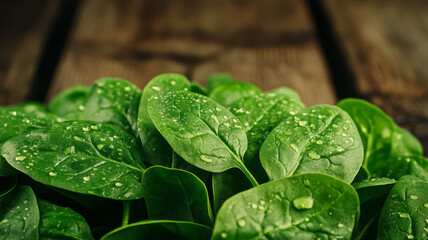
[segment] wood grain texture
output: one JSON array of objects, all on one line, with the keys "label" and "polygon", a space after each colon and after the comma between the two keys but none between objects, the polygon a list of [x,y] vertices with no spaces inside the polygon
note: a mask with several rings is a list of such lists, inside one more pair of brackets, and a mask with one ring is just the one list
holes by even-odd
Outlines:
[{"label": "wood grain texture", "polygon": [[60,6],[60,1],[52,0],[46,0],[24,1],[19,0],[15,1],[1,1],[0,4],[0,98],[0,105],[9,105],[25,101],[30,93],[40,60],[44,50],[48,35]]},{"label": "wood grain texture", "polygon": [[194,81],[204,84],[209,75],[216,72],[227,72],[237,79],[254,83],[265,90],[284,85],[295,88],[302,96],[303,101],[309,105],[320,103],[335,103],[336,99],[317,40],[313,23],[306,5],[301,1],[219,0],[215,1],[205,0],[159,0],[155,1],[119,0],[104,1],[96,0],[82,1],[71,36],[49,92],[49,99],[61,90],[77,83],[90,84],[96,79],[105,76],[126,78],[142,88],[155,75],[166,72],[175,72],[184,74]]},{"label": "wood grain texture", "polygon": [[423,143],[426,152],[428,152],[428,30],[428,2],[423,0],[383,0],[379,1],[361,0],[344,1],[338,0],[324,0],[325,7],[330,18],[335,33],[339,39],[355,79],[358,95],[372,102],[380,107],[393,117],[397,123],[411,130]]}]

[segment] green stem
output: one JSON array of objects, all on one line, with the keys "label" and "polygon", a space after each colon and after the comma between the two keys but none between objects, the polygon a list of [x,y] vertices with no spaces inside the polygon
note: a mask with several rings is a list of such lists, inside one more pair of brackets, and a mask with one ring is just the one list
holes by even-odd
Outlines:
[{"label": "green stem", "polygon": [[243,165],[241,165],[240,168],[243,173],[244,173],[247,178],[251,183],[253,187],[255,187],[259,186],[258,182],[257,181],[247,168]]},{"label": "green stem", "polygon": [[129,221],[130,211],[131,202],[129,201],[124,200],[123,202],[122,200],[123,206],[123,211],[122,226],[128,225]]}]

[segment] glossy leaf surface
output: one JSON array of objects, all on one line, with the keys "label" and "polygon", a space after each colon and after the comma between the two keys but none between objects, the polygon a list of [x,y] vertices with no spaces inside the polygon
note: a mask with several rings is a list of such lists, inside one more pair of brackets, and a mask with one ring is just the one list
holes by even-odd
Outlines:
[{"label": "glossy leaf surface", "polygon": [[49,109],[54,113],[60,117],[65,120],[75,120],[83,118],[83,113],[86,102],[91,89],[90,87],[81,85],[77,85],[72,87],[61,92],[53,98],[49,105]]},{"label": "glossy leaf surface", "polygon": [[256,86],[246,82],[242,82],[234,81],[232,82],[228,82],[221,85],[216,88],[211,92],[210,91],[209,97],[224,106],[229,106],[234,102],[244,97],[255,95],[261,93],[260,89]]},{"label": "glossy leaf surface", "polygon": [[227,200],[219,210],[216,220],[212,239],[309,239],[349,239],[351,235],[359,205],[357,193],[349,184],[331,176],[320,174],[308,173],[285,178],[264,184],[238,194]]},{"label": "glossy leaf surface", "polygon": [[360,137],[354,124],[348,114],[337,107],[325,105],[317,105],[304,111],[289,117],[275,128],[267,137],[260,150],[260,156],[261,162],[271,180],[279,179],[286,176],[290,176],[294,174],[312,172],[319,172],[332,175],[349,182],[353,180],[357,173],[363,160],[363,150]]},{"label": "glossy leaf surface", "polygon": [[190,83],[184,75],[176,74],[161,74],[150,81],[146,86],[143,91],[140,103],[138,115],[138,129],[142,144],[143,154],[143,159],[148,162],[154,165],[161,165],[169,167],[171,166],[172,150],[170,146],[156,128],[150,117],[147,109],[148,99],[156,95],[181,90],[185,90],[190,88]]},{"label": "glossy leaf surface", "polygon": [[90,121],[68,121],[53,124],[49,127],[33,131],[25,135],[20,135],[9,140],[3,145],[2,154],[10,165],[37,181],[47,185],[65,189],[71,191],[115,199],[136,199],[142,197],[141,177],[143,172],[139,148],[134,137],[115,125]]}]

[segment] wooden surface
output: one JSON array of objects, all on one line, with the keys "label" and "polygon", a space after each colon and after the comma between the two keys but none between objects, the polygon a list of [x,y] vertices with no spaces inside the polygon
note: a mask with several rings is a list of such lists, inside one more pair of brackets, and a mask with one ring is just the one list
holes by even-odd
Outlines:
[{"label": "wooden surface", "polygon": [[0,99],[0,105],[8,105],[21,102],[27,99],[34,84],[39,65],[48,36],[57,12],[59,10],[60,2],[55,0],[36,0],[34,1],[1,1],[0,4]]},{"label": "wooden surface", "polygon": [[288,86],[298,91],[307,106],[323,103],[334,104],[340,98],[354,96],[366,99],[379,106],[392,116],[397,123],[412,131],[423,143],[426,152],[428,152],[428,19],[428,1],[424,0],[312,0],[301,1],[285,0],[160,0],[154,1],[140,0],[16,0],[0,2],[0,105],[7,105],[29,100],[49,101],[58,92],[77,83],[88,85],[100,77],[119,77],[129,80],[142,88],[153,77],[160,73],[173,72],[184,74],[193,81],[204,84],[209,75],[216,72],[226,72],[239,80],[251,82],[265,90],[281,86]]},{"label": "wooden surface", "polygon": [[406,1],[392,0],[374,1],[366,0],[358,1],[324,0],[327,14],[330,18],[334,31],[344,52],[355,80],[356,91],[359,96],[368,100],[380,107],[395,119],[397,123],[409,129],[423,142],[425,152],[428,152],[428,1],[422,0],[412,0]]},{"label": "wooden surface", "polygon": [[209,75],[216,72],[227,72],[237,79],[254,83],[265,90],[281,86],[289,86],[297,90],[306,104],[311,105],[318,103],[335,103],[336,99],[315,34],[315,28],[306,5],[301,1],[282,1],[270,0],[266,1],[194,0],[182,1],[170,0],[148,1],[125,1],[119,0],[111,1],[90,0],[82,2],[71,37],[49,91],[49,98],[65,88],[77,83],[88,84],[101,77],[107,76],[125,78],[142,87],[152,78],[158,74],[166,72],[175,72],[184,74],[192,80],[203,84]]}]

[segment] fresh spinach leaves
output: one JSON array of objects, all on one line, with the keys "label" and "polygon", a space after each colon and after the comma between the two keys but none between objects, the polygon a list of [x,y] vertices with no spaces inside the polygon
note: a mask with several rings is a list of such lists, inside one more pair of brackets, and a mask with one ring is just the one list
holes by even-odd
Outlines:
[{"label": "fresh spinach leaves", "polygon": [[207,88],[191,82],[183,75],[171,73],[155,76],[142,91],[135,85],[123,79],[104,78],[94,82],[93,86],[75,86],[60,93],[51,101],[49,108],[39,103],[28,103],[0,108],[0,239],[213,239],[374,239],[427,239],[427,211],[428,160],[424,155],[421,144],[411,133],[395,124],[392,118],[371,103],[358,99],[344,99],[337,106],[317,105],[308,108],[302,103],[298,94],[291,89],[283,87],[263,92],[253,84],[237,81],[226,74],[216,74],[208,78]]}]

